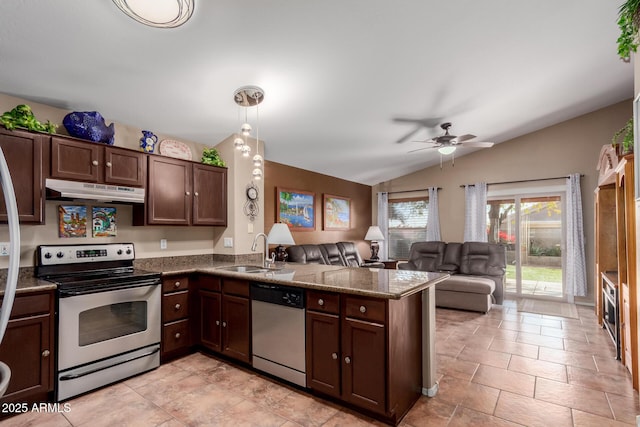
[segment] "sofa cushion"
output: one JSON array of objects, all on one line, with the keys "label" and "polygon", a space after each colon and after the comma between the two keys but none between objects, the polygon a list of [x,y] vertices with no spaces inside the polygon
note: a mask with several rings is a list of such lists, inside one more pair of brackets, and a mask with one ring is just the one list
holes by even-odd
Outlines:
[{"label": "sofa cushion", "polygon": [[344,259],[339,249],[337,244],[333,243],[326,243],[318,245],[321,251],[326,262],[331,265],[345,265]]},{"label": "sofa cushion", "polygon": [[462,244],[460,260],[460,273],[464,274],[486,276],[504,276],[506,269],[506,253],[504,245],[482,242],[466,242]]},{"label": "sofa cushion", "polygon": [[434,272],[439,270],[439,266],[443,264],[443,259],[446,245],[446,243],[438,241],[430,241],[426,242],[417,242],[412,244],[410,251],[410,256],[408,263],[411,267],[410,269],[422,271],[430,271]]},{"label": "sofa cushion", "polygon": [[360,267],[363,262],[361,257],[354,243],[352,242],[338,242],[337,246],[341,254],[346,266],[355,267]]},{"label": "sofa cushion", "polygon": [[288,261],[291,262],[302,263],[306,263],[327,264],[318,245],[308,244],[300,245],[290,246],[286,248],[288,255]]},{"label": "sofa cushion", "polygon": [[435,285],[437,290],[448,291],[452,291],[491,295],[495,289],[495,283],[492,279],[480,277],[455,275]]},{"label": "sofa cushion", "polygon": [[452,273],[458,272],[460,265],[460,260],[462,244],[454,242],[455,243],[447,243],[444,252],[443,257],[442,264],[439,265],[437,270]]}]

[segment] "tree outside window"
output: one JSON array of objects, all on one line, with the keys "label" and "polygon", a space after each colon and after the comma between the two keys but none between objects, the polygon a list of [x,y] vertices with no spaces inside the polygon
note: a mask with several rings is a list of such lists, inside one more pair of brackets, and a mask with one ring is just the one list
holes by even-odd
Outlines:
[{"label": "tree outside window", "polygon": [[410,247],[414,242],[425,241],[426,237],[428,214],[428,198],[422,197],[420,198],[392,199],[388,203],[388,216],[389,220],[388,227],[388,239],[389,257],[392,259],[403,260],[408,259]]}]

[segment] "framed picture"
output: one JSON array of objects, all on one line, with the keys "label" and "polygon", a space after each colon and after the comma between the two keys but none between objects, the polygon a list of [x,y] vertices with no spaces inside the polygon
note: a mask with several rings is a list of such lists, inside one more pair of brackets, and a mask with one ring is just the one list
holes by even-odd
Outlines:
[{"label": "framed picture", "polygon": [[92,207],[92,237],[115,237],[117,234],[117,228],[116,215],[117,211],[115,207]]},{"label": "framed picture", "polygon": [[59,237],[63,238],[86,237],[87,210],[87,206],[67,205],[58,205],[58,217]]},{"label": "framed picture", "polygon": [[349,198],[347,198],[325,194],[323,196],[323,216],[324,222],[323,226],[324,230],[346,230],[351,228],[350,219],[350,212],[351,202]]},{"label": "framed picture", "polygon": [[276,222],[281,222],[287,224],[292,231],[311,231],[315,230],[315,193],[297,190],[293,190],[281,188],[276,188],[277,211]]}]

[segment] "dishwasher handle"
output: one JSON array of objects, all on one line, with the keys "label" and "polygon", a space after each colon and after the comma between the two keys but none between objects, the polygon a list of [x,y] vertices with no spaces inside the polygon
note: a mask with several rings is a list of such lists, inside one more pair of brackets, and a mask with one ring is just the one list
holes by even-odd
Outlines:
[{"label": "dishwasher handle", "polygon": [[250,287],[250,295],[252,300],[301,309],[305,309],[305,289],[275,284],[269,284],[265,283],[253,282]]}]

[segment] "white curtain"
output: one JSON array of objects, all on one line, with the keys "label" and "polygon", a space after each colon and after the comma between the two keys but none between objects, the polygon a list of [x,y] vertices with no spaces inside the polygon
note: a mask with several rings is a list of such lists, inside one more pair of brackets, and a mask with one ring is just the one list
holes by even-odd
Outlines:
[{"label": "white curtain", "polygon": [[586,296],[587,292],[586,266],[585,262],[583,218],[580,182],[580,174],[576,173],[570,175],[568,179],[566,219],[567,227],[567,242],[566,246],[567,252],[566,261],[567,265],[565,277],[567,281],[566,292],[575,296]]},{"label": "white curtain", "polygon": [[464,241],[488,242],[487,233],[486,205],[487,203],[487,183],[479,182],[472,185],[465,185],[465,218]]},{"label": "white curtain", "polygon": [[388,192],[378,192],[377,211],[378,211],[377,218],[377,224],[385,238],[385,241],[379,241],[379,258],[384,260],[388,258],[388,246],[386,242],[388,241]]},{"label": "white curtain", "polygon": [[438,195],[438,191],[437,187],[431,187],[427,189],[429,193],[428,208],[427,228],[426,241],[440,241],[441,239],[440,227],[439,214]]}]

